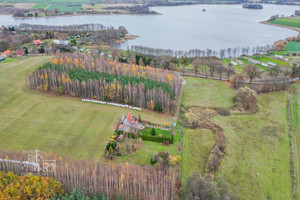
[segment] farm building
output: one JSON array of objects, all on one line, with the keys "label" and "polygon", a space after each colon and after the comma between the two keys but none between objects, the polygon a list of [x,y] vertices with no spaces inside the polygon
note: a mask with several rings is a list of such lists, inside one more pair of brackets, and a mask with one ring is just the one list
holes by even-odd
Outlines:
[{"label": "farm building", "polygon": [[65,46],[69,45],[69,41],[65,40],[53,40],[53,44],[54,43],[58,45]]},{"label": "farm building", "polygon": [[275,63],[268,61],[267,64],[272,66],[276,66],[276,63]]},{"label": "farm building", "polygon": [[12,51],[11,54],[11,56],[23,56],[24,52],[22,51]]},{"label": "farm building", "polygon": [[300,53],[298,52],[290,52],[289,55],[292,56],[300,56]]},{"label": "farm building", "polygon": [[262,62],[258,61],[257,61],[253,59],[249,59],[248,61],[254,64],[260,64]]},{"label": "farm building", "polygon": [[9,57],[11,53],[11,51],[9,50],[7,50],[1,53],[2,58],[3,57]]}]

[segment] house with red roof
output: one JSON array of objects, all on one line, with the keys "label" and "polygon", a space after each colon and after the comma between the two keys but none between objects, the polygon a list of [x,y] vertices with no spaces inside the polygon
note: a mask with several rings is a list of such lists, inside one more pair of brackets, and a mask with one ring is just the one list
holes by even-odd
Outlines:
[{"label": "house with red roof", "polygon": [[40,45],[43,44],[41,40],[39,39],[35,40],[32,42],[32,43],[36,45]]},{"label": "house with red roof", "polygon": [[2,58],[3,57],[9,57],[11,55],[11,51],[9,50],[7,50],[1,53]]},{"label": "house with red roof", "polygon": [[126,116],[123,115],[117,128],[118,131],[131,132],[136,132],[138,128],[139,129],[144,127],[140,124],[139,123],[136,117],[132,116],[129,112]]},{"label": "house with red roof", "polygon": [[22,51],[11,51],[11,55],[9,56],[23,56],[24,52]]}]

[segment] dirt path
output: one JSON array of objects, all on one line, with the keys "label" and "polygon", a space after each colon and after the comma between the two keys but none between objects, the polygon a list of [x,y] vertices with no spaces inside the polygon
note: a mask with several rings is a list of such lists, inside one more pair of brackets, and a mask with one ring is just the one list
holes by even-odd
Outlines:
[{"label": "dirt path", "polygon": [[45,9],[46,10],[53,4],[49,4]]}]

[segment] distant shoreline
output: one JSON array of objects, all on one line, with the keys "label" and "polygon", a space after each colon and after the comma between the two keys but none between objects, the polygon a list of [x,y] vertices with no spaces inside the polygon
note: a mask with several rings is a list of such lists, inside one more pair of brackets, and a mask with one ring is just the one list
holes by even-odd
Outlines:
[{"label": "distant shoreline", "polygon": [[277,24],[274,24],[267,21],[262,21],[258,23],[269,25],[278,27],[285,28],[296,31],[299,33],[300,33],[300,28],[286,26]]}]

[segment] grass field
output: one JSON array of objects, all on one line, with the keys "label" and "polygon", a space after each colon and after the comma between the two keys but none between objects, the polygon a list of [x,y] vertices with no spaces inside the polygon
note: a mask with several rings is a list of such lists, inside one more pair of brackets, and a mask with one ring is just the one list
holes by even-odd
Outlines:
[{"label": "grass field", "polygon": [[285,50],[288,51],[294,51],[299,52],[300,50],[300,42],[290,42],[285,46]]},{"label": "grass field", "polygon": [[19,57],[6,57],[4,61],[0,62],[0,64],[3,63],[3,64],[6,63],[15,62],[13,61],[21,60],[21,58]]},{"label": "grass field", "polygon": [[185,77],[186,83],[183,94],[182,103],[185,107],[197,106],[204,107],[222,107],[229,108],[233,107],[232,99],[234,95],[235,91],[226,85],[225,82],[207,79],[203,79],[190,77]]},{"label": "grass field", "polygon": [[291,27],[300,28],[300,20],[295,18],[279,18],[275,20],[270,22],[270,23],[275,24],[286,26]]},{"label": "grass field", "polygon": [[210,153],[215,143],[215,135],[212,131],[205,129],[185,129],[184,132],[183,143],[182,152],[183,150],[182,157],[182,164],[181,169],[183,186],[186,182],[189,176],[196,172],[202,175],[206,174],[205,173],[205,167]]},{"label": "grass field", "polygon": [[[253,63],[249,62],[247,59],[243,58],[237,58],[242,61],[243,61],[245,65],[253,65]],[[257,66],[262,70],[265,71],[267,71],[267,67],[264,66],[260,64],[254,64]],[[256,58],[253,59],[258,60]]]},{"label": "grass field", "polygon": [[288,65],[288,63],[286,62],[274,59],[265,57],[254,57],[254,59],[259,61],[267,63],[267,62],[271,62],[281,65]]},{"label": "grass field", "polygon": [[172,118],[154,112],[144,111],[134,111],[129,109],[111,106],[83,102],[79,99],[59,96],[55,96],[29,91],[25,87],[25,80],[27,75],[49,59],[40,55],[39,57],[29,57],[23,60],[0,64],[0,144],[0,149],[15,150],[32,150],[36,148],[45,152],[53,152],[65,156],[71,156],[77,159],[81,159],[86,158],[95,160],[100,159],[104,151],[105,147],[121,116],[129,112],[136,116],[141,115],[142,119],[159,124],[167,122],[172,123]]},{"label": "grass field", "polygon": [[300,148],[300,107],[299,109],[300,103],[300,84],[298,84],[293,86],[293,90],[291,90],[289,94],[290,106],[290,117],[292,130],[293,136],[294,159],[295,167],[296,182],[296,186],[297,198],[300,198]]},{"label": "grass field", "polygon": [[291,188],[290,167],[289,144],[287,116],[286,104],[287,96],[286,92],[273,92],[275,93],[260,94],[258,99],[259,111],[251,115],[234,115],[227,117],[223,117],[219,116],[212,119],[222,127],[226,135],[227,144],[225,156],[222,161],[218,175],[224,179],[229,185],[230,191],[235,191],[240,199],[291,199]]},{"label": "grass field", "polygon": [[36,4],[31,8],[36,9],[41,8],[45,8],[44,9],[48,7],[49,4]]},{"label": "grass field", "polygon": [[[234,95],[235,91],[226,85],[226,82],[219,81],[207,79],[194,78],[190,77],[185,77],[186,83],[183,94],[182,104],[186,107],[222,107],[229,108],[233,107],[232,99]],[[182,175],[183,185],[185,185],[186,181],[189,176],[195,172],[197,172],[203,175],[208,157],[211,150],[215,143],[215,133],[209,130],[205,129],[195,129],[183,128],[183,133],[182,162],[181,171]],[[180,124],[184,126],[184,122]]]},{"label": "grass field", "polygon": [[67,12],[65,11],[72,12],[81,12],[83,8],[82,7],[80,4],[69,4],[61,3],[57,3],[55,4],[51,4],[47,10],[50,10],[59,9],[60,12]]}]

